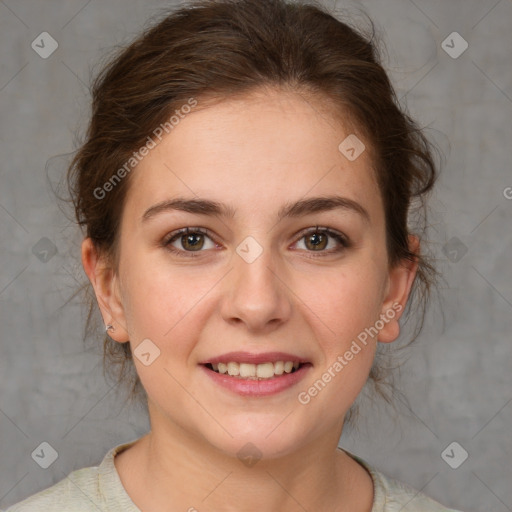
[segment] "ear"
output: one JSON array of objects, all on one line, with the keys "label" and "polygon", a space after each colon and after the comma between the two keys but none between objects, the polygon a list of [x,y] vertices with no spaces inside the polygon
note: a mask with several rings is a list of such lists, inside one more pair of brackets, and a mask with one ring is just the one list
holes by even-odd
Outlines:
[{"label": "ear", "polygon": [[99,255],[90,237],[82,241],[81,251],[82,263],[85,271],[94,289],[96,297],[103,319],[105,325],[111,324],[114,328],[108,331],[109,336],[116,341],[123,343],[129,341],[124,311],[118,287],[118,279],[113,268],[106,263],[105,258]]},{"label": "ear", "polygon": [[[385,326],[379,331],[377,338],[378,342],[388,343],[393,341],[399,336],[400,330],[399,320],[403,313],[418,269],[418,260],[416,256],[415,261],[404,260],[394,267],[390,269],[386,294],[382,307],[381,316]],[[419,255],[420,245],[419,238],[413,235],[409,235],[409,249],[417,256]]]}]

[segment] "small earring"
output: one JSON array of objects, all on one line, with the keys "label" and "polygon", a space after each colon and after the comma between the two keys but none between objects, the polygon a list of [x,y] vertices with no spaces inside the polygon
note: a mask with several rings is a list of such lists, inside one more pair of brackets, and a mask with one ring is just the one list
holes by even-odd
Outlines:
[{"label": "small earring", "polygon": [[108,324],[109,325],[106,325],[105,329],[107,333],[110,330],[115,330],[114,326],[110,324]]}]

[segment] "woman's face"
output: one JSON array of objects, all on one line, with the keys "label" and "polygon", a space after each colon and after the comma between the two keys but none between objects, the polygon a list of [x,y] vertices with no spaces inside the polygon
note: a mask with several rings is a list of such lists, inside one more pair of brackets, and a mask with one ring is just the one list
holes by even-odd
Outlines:
[{"label": "woman's face", "polygon": [[[414,272],[388,268],[383,204],[366,150],[353,161],[352,152],[338,146],[352,133],[336,122],[320,104],[290,93],[276,92],[223,102],[203,109],[200,102],[138,165],[132,174],[120,230],[120,263],[115,279],[105,277],[104,286],[95,285],[105,322],[115,324],[111,336],[120,342],[130,341],[137,372],[148,395],[152,431],[183,434],[234,456],[249,441],[267,457],[286,454],[330,434],[340,434],[343,418],[366,381],[373,359],[377,340],[390,341],[397,336],[398,303],[406,299]],[[84,244],[84,266],[88,269],[87,243]],[[288,362],[301,364],[291,374]],[[259,375],[251,378],[228,374]],[[175,232],[189,227],[189,234]]]}]

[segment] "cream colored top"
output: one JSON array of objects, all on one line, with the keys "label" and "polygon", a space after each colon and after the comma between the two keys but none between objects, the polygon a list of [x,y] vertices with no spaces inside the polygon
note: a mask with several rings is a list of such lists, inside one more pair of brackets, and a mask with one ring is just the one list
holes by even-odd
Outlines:
[{"label": "cream colored top", "polygon": [[[99,466],[87,467],[73,471],[66,477],[52,486],[28,497],[8,508],[3,512],[141,512],[132,501],[123,486],[114,463],[114,456],[133,444],[139,439],[134,440],[117,446],[107,452]],[[347,452],[345,452],[362,465],[371,475],[374,486],[374,500],[371,512],[459,512],[452,509],[447,508],[418,491],[401,482],[388,478],[361,459]]]}]

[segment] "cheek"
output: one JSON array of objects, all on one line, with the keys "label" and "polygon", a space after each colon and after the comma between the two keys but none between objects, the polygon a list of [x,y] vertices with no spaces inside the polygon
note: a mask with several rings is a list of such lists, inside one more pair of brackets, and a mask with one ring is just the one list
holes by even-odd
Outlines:
[{"label": "cheek", "polygon": [[314,375],[300,388],[299,403],[311,408],[311,415],[323,417],[326,422],[338,420],[340,414],[348,410],[365,384],[375,357],[376,341],[374,334],[370,329],[379,318],[381,305],[380,298],[382,274],[375,265],[367,265],[360,269],[355,267],[348,270],[339,271],[328,276],[316,277],[316,287],[302,287],[300,292],[304,298],[303,302],[307,307],[301,307],[301,313],[313,329],[321,354]]},{"label": "cheek", "polygon": [[148,337],[161,351],[161,363],[172,354],[172,360],[181,360],[193,349],[192,340],[197,339],[201,326],[196,318],[203,308],[203,298],[214,283],[212,277],[200,272],[194,274],[188,269],[173,268],[160,260],[152,263],[147,256],[143,258],[134,254],[126,260],[125,268],[131,269],[124,276],[125,299],[124,303],[128,330],[133,349],[142,341]]},{"label": "cheek", "polygon": [[308,318],[325,334],[319,340],[326,350],[337,350],[341,349],[361,332],[375,323],[380,315],[383,272],[374,262],[369,260],[365,262],[361,260],[356,264],[321,274],[317,273],[315,277],[297,282],[295,289],[305,306],[304,311],[309,311]]}]

